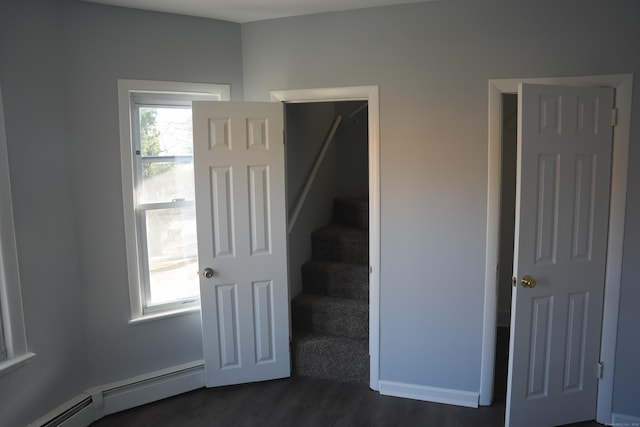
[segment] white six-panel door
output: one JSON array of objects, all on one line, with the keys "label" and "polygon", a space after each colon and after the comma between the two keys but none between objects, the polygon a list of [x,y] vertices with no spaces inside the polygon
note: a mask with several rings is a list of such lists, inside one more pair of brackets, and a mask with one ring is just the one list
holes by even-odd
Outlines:
[{"label": "white six-panel door", "polygon": [[[597,382],[607,239],[612,141],[611,113],[613,106],[613,90],[606,88],[579,88],[522,84],[519,90],[518,176],[516,202],[516,229],[514,263],[515,287],[513,291],[508,385],[506,411],[506,427],[544,427],[595,419],[596,411]],[[526,287],[522,284],[524,275],[532,276],[536,287]]]},{"label": "white six-panel door", "polygon": [[[283,106],[279,103],[193,102],[193,117],[195,179],[205,375],[207,387],[288,377],[290,373],[289,338],[289,304],[286,259],[286,226],[283,127]],[[208,270],[213,277],[206,277]]]}]

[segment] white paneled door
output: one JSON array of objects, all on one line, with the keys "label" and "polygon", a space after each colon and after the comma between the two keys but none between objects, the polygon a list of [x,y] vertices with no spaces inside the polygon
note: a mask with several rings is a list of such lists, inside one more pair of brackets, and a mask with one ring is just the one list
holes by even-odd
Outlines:
[{"label": "white paneled door", "polygon": [[544,427],[595,419],[604,282],[611,167],[613,89],[566,87],[522,84],[519,90],[519,139],[514,278],[506,417],[506,427]]},{"label": "white paneled door", "polygon": [[193,126],[198,244],[202,314],[202,322],[206,386],[210,387],[288,377],[290,373],[289,334],[289,304],[286,261],[286,227],[283,129],[283,108],[281,103],[193,102]]}]

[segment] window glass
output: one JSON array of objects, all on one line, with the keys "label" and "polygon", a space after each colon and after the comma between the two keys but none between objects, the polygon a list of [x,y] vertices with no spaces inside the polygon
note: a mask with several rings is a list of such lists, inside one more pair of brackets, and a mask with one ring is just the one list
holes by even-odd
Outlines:
[{"label": "window glass", "polygon": [[175,200],[194,200],[193,156],[191,108],[163,108],[141,107],[139,111],[140,144],[141,166],[142,170],[139,203],[165,202]]},{"label": "window glass", "polygon": [[197,298],[199,294],[199,283],[197,273],[197,258],[192,130],[191,108],[182,106],[146,106],[142,104],[133,108],[138,117],[136,139],[140,143],[136,150],[138,170],[136,174],[137,178],[140,245],[140,258],[142,262],[142,277],[147,308],[171,302]]},{"label": "window glass", "polygon": [[230,100],[230,86],[224,85],[134,80],[118,80],[118,91],[124,220],[131,315],[130,323],[136,323],[198,310],[200,306],[195,203],[192,114],[192,101],[211,101]]},{"label": "window glass", "polygon": [[199,296],[199,285],[197,256],[195,206],[186,207],[152,210],[146,211],[146,243],[148,254],[147,266],[149,277],[149,287],[148,304],[159,304],[171,301],[191,298]]}]

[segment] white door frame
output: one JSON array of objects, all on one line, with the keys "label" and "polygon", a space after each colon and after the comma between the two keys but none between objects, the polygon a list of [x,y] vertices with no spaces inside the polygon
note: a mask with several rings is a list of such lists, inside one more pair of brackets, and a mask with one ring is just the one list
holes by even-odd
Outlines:
[{"label": "white door frame", "polygon": [[615,357],[622,263],[629,145],[633,78],[631,74],[556,78],[533,78],[489,80],[488,167],[487,227],[483,332],[483,344],[481,366],[480,405],[490,405],[492,400],[497,320],[497,273],[499,241],[502,129],[502,93],[517,93],[519,83],[528,83],[585,86],[604,86],[615,88],[615,107],[618,111],[617,124],[614,128],[609,227],[606,267],[600,360],[604,364],[603,377],[598,384],[597,411],[597,422],[611,423]]},{"label": "white door frame", "polygon": [[380,304],[380,205],[379,114],[379,86],[357,86],[350,87],[289,90],[271,91],[271,101],[293,103],[330,102],[341,101],[368,100],[368,157],[369,191],[369,262],[370,266],[369,285],[369,344],[370,366],[370,388],[379,391]]}]

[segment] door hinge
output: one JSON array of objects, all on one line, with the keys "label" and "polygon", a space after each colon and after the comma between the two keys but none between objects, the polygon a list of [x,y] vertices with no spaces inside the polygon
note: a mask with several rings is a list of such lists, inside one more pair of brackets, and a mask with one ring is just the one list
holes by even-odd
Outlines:
[{"label": "door hinge", "polygon": [[618,124],[618,110],[617,108],[613,108],[611,114],[611,126],[614,127]]},{"label": "door hinge", "polygon": [[597,365],[597,377],[598,379],[602,379],[603,377],[603,364],[602,362],[598,362]]}]

